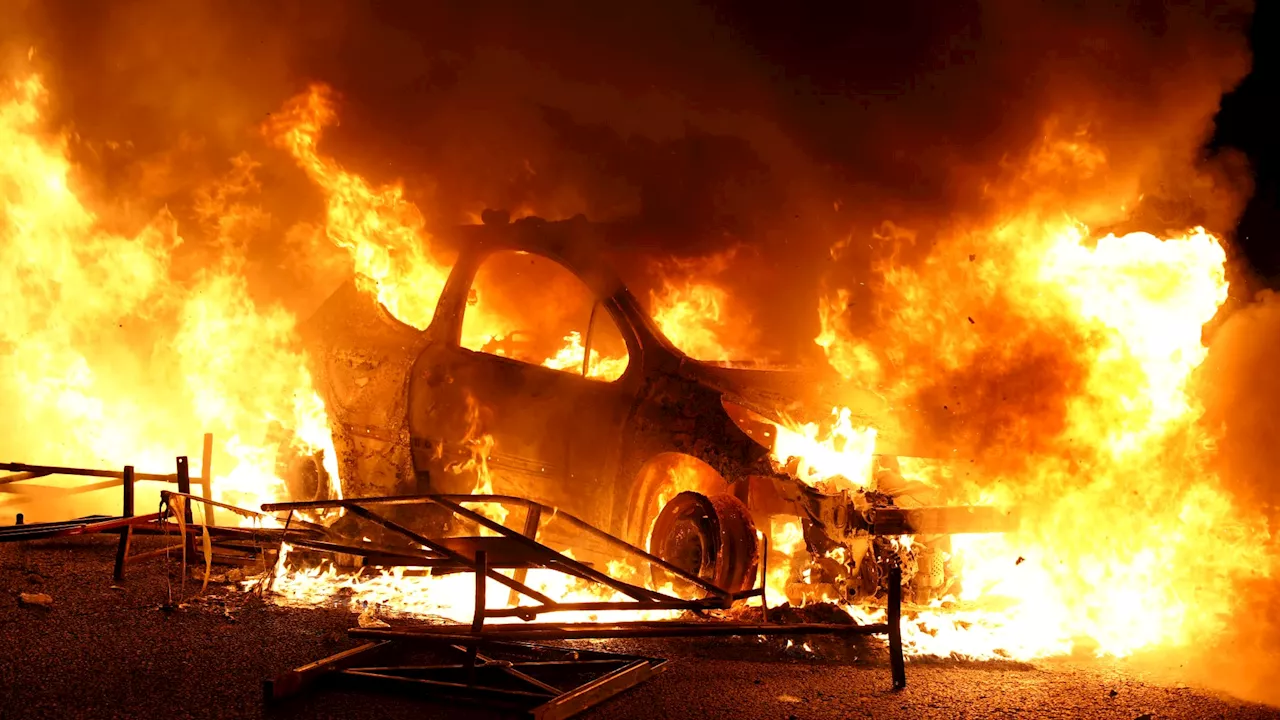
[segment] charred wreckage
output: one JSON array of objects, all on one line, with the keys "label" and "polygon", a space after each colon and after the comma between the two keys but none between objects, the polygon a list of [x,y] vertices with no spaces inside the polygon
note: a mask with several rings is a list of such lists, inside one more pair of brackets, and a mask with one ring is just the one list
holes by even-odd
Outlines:
[{"label": "charred wreckage", "polygon": [[[301,328],[314,381],[326,404],[336,459],[307,451],[282,430],[277,470],[292,497],[252,511],[212,500],[212,436],[206,435],[199,479],[180,456],[175,475],[4,463],[0,485],[53,475],[107,479],[71,492],[121,486],[122,514],[0,528],[0,542],[118,532],[115,579],[137,560],[204,555],[206,583],[211,562],[274,568],[285,562],[327,562],[355,573],[392,567],[417,575],[472,574],[475,588],[470,620],[351,628],[360,645],[265,680],[264,698],[273,702],[333,684],[399,690],[520,709],[533,718],[567,718],[664,670],[661,659],[540,643],[575,639],[735,636],[886,635],[894,687],[906,686],[901,617],[903,601],[923,603],[951,592],[957,579],[947,558],[951,534],[1009,531],[1017,517],[996,508],[929,504],[930,486],[904,478],[899,459],[927,455],[900,442],[904,435],[875,397],[829,371],[768,368],[694,360],[678,349],[615,274],[601,249],[615,244],[626,226],[530,218],[511,223],[505,213],[486,212],[483,224],[458,228],[443,237],[455,256],[431,318],[422,330],[402,322],[354,278],[342,285]],[[843,421],[878,432],[865,477],[813,476],[799,460],[775,451],[784,427],[836,406]],[[771,562],[776,562],[790,604],[884,602],[884,621],[856,622],[844,612],[770,620]],[[134,514],[136,481],[176,483],[178,491],[162,490],[159,513]],[[596,592],[558,596],[530,575],[545,571],[576,578]],[[179,544],[131,553],[134,532],[181,538]],[[214,508],[253,520],[254,528],[218,526],[210,519]],[[603,622],[595,612],[665,612],[657,619]],[[498,317],[531,323],[526,331],[480,322],[491,303]],[[591,622],[538,621],[541,615],[584,611]],[[272,588],[276,571],[264,570],[257,588]],[[734,611],[758,597],[759,613]],[[511,594],[491,599],[491,581]],[[272,513],[283,527],[262,526]],[[340,484],[324,469],[336,463]]]},{"label": "charred wreckage", "polygon": [[[796,604],[817,599],[857,602],[885,596],[890,575],[902,577],[904,600],[920,602],[945,594],[956,580],[946,560],[951,534],[1007,531],[1015,521],[1011,515],[991,507],[928,506],[928,487],[902,479],[897,457],[914,455],[876,398],[828,370],[767,369],[694,360],[676,348],[615,273],[599,248],[615,246],[621,226],[592,223],[580,218],[553,222],[531,217],[510,223],[507,213],[487,211],[482,224],[456,228],[442,237],[457,253],[429,325],[422,331],[399,320],[352,279],[336,290],[302,328],[313,372],[330,414],[343,498],[471,493],[484,472],[494,494],[522,498],[565,512],[734,594],[753,587],[761,559],[760,542],[774,521],[799,519],[811,561],[803,572],[793,572],[786,595]],[[837,406],[851,407],[856,422],[880,431],[871,479],[868,483],[808,484],[771,455],[777,424]],[[550,312],[560,324],[464,344],[469,311],[491,294],[490,281],[535,295],[576,285],[586,302],[579,315]],[[293,499],[322,507],[333,492],[321,457],[300,454],[282,442],[281,470]],[[429,505],[395,505],[397,523],[432,535],[458,534],[459,517]],[[566,370],[542,365],[537,335],[560,341],[570,329],[583,339],[579,365]],[[610,378],[598,366],[618,354],[626,366]],[[539,274],[549,269],[556,283]]]}]

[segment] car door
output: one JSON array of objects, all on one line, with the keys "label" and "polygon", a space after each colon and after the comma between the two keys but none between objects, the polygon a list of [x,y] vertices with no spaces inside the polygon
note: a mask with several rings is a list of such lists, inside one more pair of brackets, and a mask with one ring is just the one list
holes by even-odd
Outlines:
[{"label": "car door", "polygon": [[[416,362],[410,386],[410,428],[415,440],[415,465],[428,471],[432,489],[451,492],[490,491],[535,499],[592,520],[612,506],[613,475],[625,418],[638,384],[639,367],[630,368],[627,346],[607,308],[569,269],[545,257],[507,250],[481,254],[457,265],[447,293],[456,307],[443,306],[442,313],[456,312],[461,325],[451,329],[438,312],[439,335],[452,335],[456,340],[438,337]],[[583,362],[587,341],[596,351],[584,377]],[[484,487],[485,477],[478,473],[482,456],[493,487]]]}]

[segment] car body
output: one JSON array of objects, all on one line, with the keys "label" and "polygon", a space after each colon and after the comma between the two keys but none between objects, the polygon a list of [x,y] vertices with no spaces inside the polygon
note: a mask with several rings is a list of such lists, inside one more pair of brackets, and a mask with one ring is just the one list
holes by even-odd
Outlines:
[{"label": "car body", "polygon": [[[420,331],[397,320],[353,279],[339,288],[301,328],[316,381],[330,414],[344,497],[361,497],[431,492],[470,493],[476,486],[477,461],[482,458],[494,492],[526,497],[563,510],[642,547],[658,514],[674,492],[692,491],[707,496],[732,495],[748,508],[757,526],[780,514],[799,517],[838,541],[855,534],[875,534],[866,499],[820,492],[791,476],[769,455],[774,422],[829,413],[835,405],[852,408],[858,423],[877,428],[883,458],[905,453],[898,427],[876,396],[852,386],[829,370],[776,370],[735,367],[693,360],[668,340],[604,258],[600,248],[610,246],[615,228],[578,219],[555,222],[532,218],[511,222],[487,218],[486,224],[454,229],[446,238],[458,253],[428,328]],[[463,322],[479,267],[499,252],[526,253],[553,261],[580,279],[596,302],[586,332],[589,347],[598,312],[607,314],[624,342],[629,363],[619,377],[609,382],[461,346]],[[897,518],[896,532],[911,532],[910,522]],[[893,505],[888,496],[876,494],[880,505]]]}]

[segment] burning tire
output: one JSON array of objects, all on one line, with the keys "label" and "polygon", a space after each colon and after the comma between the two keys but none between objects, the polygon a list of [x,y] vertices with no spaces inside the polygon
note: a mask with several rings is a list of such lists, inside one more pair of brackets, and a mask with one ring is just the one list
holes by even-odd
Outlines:
[{"label": "burning tire", "polygon": [[[731,592],[739,592],[753,588],[759,559],[756,529],[748,509],[737,497],[722,494],[709,497],[696,492],[686,491],[680,493],[664,506],[654,523],[650,541],[650,552],[678,567]],[[667,572],[655,567],[653,573],[655,587],[660,587],[670,579]]]}]

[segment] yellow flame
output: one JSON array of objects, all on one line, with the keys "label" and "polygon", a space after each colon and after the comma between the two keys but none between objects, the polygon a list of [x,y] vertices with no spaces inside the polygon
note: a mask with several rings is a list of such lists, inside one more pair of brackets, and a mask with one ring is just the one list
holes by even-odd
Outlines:
[{"label": "yellow flame", "polygon": [[795,465],[791,469],[799,479],[811,485],[824,485],[831,492],[869,487],[875,450],[876,432],[874,428],[854,428],[849,408],[832,408],[833,422],[824,431],[817,422],[802,424],[777,424],[772,456],[785,466],[794,459]]},{"label": "yellow flame", "polygon": [[266,125],[266,133],[277,143],[289,151],[311,179],[325,191],[328,236],[337,245],[349,251],[358,277],[388,311],[403,322],[422,330],[429,325],[449,271],[449,264],[437,261],[430,253],[430,237],[424,227],[424,219],[416,206],[404,198],[403,188],[398,183],[376,187],[358,175],[345,171],[334,159],[320,154],[317,148],[324,129],[337,123],[337,114],[332,91],[325,85],[315,84],[305,93],[295,98]]},{"label": "yellow flame", "polygon": [[[327,419],[292,335],[293,318],[282,309],[261,307],[251,299],[242,276],[243,236],[260,226],[261,212],[246,201],[256,189],[251,162],[233,158],[229,174],[202,187],[196,209],[226,253],[221,260],[190,278],[175,270],[173,256],[182,243],[177,221],[164,209],[133,233],[109,231],[76,191],[67,137],[42,129],[45,90],[38,76],[18,80],[0,98],[0,281],[7,288],[0,302],[3,375],[0,392],[6,404],[4,442],[6,453],[40,463],[90,467],[133,465],[150,472],[172,472],[176,455],[197,456],[201,434],[209,430],[217,438],[214,487],[217,498],[234,503],[274,497],[275,423],[294,435],[294,443],[309,450],[328,447]],[[103,500],[89,496],[27,506],[36,499],[17,485],[5,489],[17,496],[1,503],[21,505],[32,519],[69,516],[78,504],[101,512]],[[137,505],[144,506],[156,488],[143,485]]]},{"label": "yellow flame", "polygon": [[[581,373],[586,352],[580,333],[572,331],[564,338],[565,344],[555,355],[542,362],[543,366],[576,374]],[[617,380],[627,368],[628,357],[602,356],[600,352],[593,348],[591,352],[591,363],[586,377],[607,381]]]},{"label": "yellow flame", "polygon": [[[917,268],[890,265],[880,268],[891,312],[885,327],[859,337],[840,324],[841,293],[824,300],[820,343],[835,367],[851,378],[880,381],[894,400],[905,405],[949,396],[947,411],[999,429],[978,452],[972,472],[983,477],[957,492],[963,499],[993,501],[1022,508],[1023,530],[1003,536],[957,537],[949,560],[962,579],[963,591],[918,616],[909,639],[916,652],[1030,658],[1088,647],[1101,654],[1124,655],[1149,647],[1185,646],[1220,630],[1232,609],[1231,584],[1252,573],[1268,571],[1265,528],[1240,511],[1207,466],[1212,437],[1197,422],[1201,406],[1187,391],[1187,378],[1205,356],[1200,332],[1226,298],[1225,255],[1218,239],[1200,228],[1164,240],[1143,232],[1088,241],[1088,228],[1068,219],[1049,223],[1023,217],[1004,222],[982,235],[965,235],[943,243]],[[1021,412],[1001,412],[1007,402],[1017,402]],[[984,386],[988,378],[1002,378],[1006,386]],[[1017,373],[1033,373],[1033,383]]]}]

